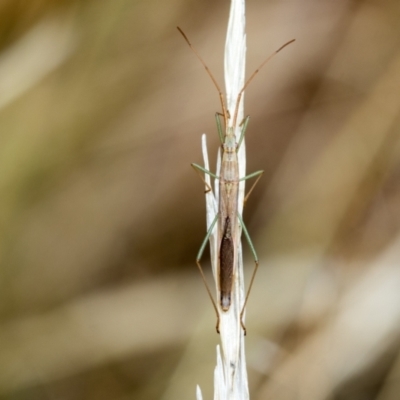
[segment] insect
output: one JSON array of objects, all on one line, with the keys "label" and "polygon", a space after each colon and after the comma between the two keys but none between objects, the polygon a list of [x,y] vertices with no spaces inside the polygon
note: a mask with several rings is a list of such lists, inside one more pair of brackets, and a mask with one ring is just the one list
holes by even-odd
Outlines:
[{"label": "insect", "polygon": [[[220,314],[215,300],[208,285],[200,262],[207,243],[217,223],[218,263],[217,269],[219,296],[219,306],[223,312],[227,312],[231,305],[231,298],[238,260],[238,249],[242,230],[252,251],[255,264],[245,299],[240,314],[240,323],[246,335],[246,330],[243,320],[243,315],[259,264],[258,257],[250,237],[241,217],[238,206],[239,190],[239,182],[258,177],[243,201],[245,203],[263,174],[262,170],[250,174],[244,177],[239,177],[238,151],[243,140],[249,120],[249,115],[240,123],[241,133],[237,142],[235,132],[239,107],[241,98],[246,88],[258,72],[270,59],[284,48],[295,41],[294,39],[286,43],[268,57],[252,74],[238,94],[232,119],[225,102],[224,96],[216,80],[205,63],[182,30],[178,27],[179,31],[202,64],[213,82],[219,94],[222,109],[222,113],[216,113],[217,128],[221,144],[221,164],[219,176],[194,163],[190,165],[197,171],[205,173],[219,181],[219,200],[218,211],[208,230],[205,238],[196,257],[196,262],[217,316],[216,330],[219,334]],[[221,123],[221,117],[223,117],[225,128],[225,135]],[[208,191],[212,191],[211,187],[201,178],[206,185]]]}]

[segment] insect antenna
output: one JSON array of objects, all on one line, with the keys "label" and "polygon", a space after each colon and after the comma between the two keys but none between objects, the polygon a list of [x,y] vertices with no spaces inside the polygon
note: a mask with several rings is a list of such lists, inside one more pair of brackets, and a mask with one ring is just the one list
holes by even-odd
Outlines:
[{"label": "insect antenna", "polygon": [[241,98],[245,90],[250,83],[253,79],[266,63],[272,59],[273,57],[287,46],[295,41],[295,39],[292,39],[283,45],[264,60],[260,65],[247,80],[242,88],[239,93],[238,96],[236,103],[233,121],[233,126],[237,125],[236,124],[237,117],[238,113],[238,110]]},{"label": "insect antenna", "polygon": [[225,125],[226,126],[228,126],[228,123],[229,115],[225,104],[223,92],[222,91],[216,80],[208,67],[204,61],[195,48],[191,43],[185,34],[180,27],[176,27],[181,34],[191,49],[197,57],[204,67],[212,80],[219,94],[220,99],[222,108]]}]

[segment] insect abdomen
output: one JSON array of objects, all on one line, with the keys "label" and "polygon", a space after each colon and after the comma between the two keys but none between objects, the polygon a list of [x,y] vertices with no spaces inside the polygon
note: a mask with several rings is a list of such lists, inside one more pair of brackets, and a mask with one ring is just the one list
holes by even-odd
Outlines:
[{"label": "insect abdomen", "polygon": [[231,221],[228,216],[225,221],[225,225],[220,248],[220,269],[219,273],[220,287],[220,304],[223,311],[228,311],[231,303],[231,295],[233,283],[234,252],[234,245],[232,236],[231,231]]}]

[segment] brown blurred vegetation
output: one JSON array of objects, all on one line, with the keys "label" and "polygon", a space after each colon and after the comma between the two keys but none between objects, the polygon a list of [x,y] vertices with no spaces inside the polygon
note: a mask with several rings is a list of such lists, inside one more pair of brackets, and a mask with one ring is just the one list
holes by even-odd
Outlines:
[{"label": "brown blurred vegetation", "polygon": [[[203,185],[188,165],[201,161],[200,134],[206,132],[213,166],[219,144],[213,114],[219,110],[218,96],[208,76],[174,28],[181,25],[205,59],[219,82],[223,82],[223,48],[229,8],[229,1],[25,0],[0,1],[0,400],[129,399],[136,400],[194,398],[197,382],[204,388],[204,399],[211,399],[216,336],[213,311],[193,262],[205,233]],[[363,400],[368,399],[390,400],[399,398],[400,280],[399,258],[400,190],[400,3],[396,0],[349,1],[345,0],[266,1],[256,0],[247,3],[248,74],[269,54],[292,37],[297,40],[263,69],[246,92],[245,111],[251,115],[246,141],[249,172],[264,168],[265,174],[245,208],[245,220],[262,262],[248,307],[247,324],[248,367],[251,399]],[[253,263],[245,244],[249,275]]]}]

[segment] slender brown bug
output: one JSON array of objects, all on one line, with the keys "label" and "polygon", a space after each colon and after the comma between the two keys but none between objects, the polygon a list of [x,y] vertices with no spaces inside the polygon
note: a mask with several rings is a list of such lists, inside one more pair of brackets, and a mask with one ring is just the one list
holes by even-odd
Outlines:
[{"label": "slender brown bug", "polygon": [[[240,315],[240,323],[246,335],[246,330],[243,320],[243,315],[259,264],[258,257],[247,230],[240,214],[238,204],[240,182],[254,177],[258,177],[243,201],[245,203],[263,173],[261,170],[240,178],[239,174],[238,151],[243,140],[249,120],[249,115],[240,123],[241,131],[238,143],[236,139],[235,132],[239,107],[241,98],[246,88],[258,72],[270,59],[284,48],[295,41],[294,39],[286,43],[267,58],[252,74],[238,94],[234,111],[233,118],[229,115],[222,91],[214,77],[205,63],[182,30],[177,28],[206,70],[218,91],[222,108],[222,114],[216,113],[217,130],[220,138],[222,155],[219,177],[198,164],[193,163],[192,167],[211,176],[219,181],[219,199],[218,212],[208,231],[197,255],[196,262],[217,316],[216,330],[219,334],[219,326],[220,316],[217,304],[207,283],[200,261],[205,248],[217,222],[218,246],[218,264],[217,268],[219,297],[218,304],[223,312],[228,311],[231,305],[231,298],[238,260],[238,249],[241,233],[243,231],[253,254],[255,266]],[[224,118],[225,134],[223,132],[220,115]],[[202,179],[206,183],[207,191],[212,191],[211,187]]]}]

